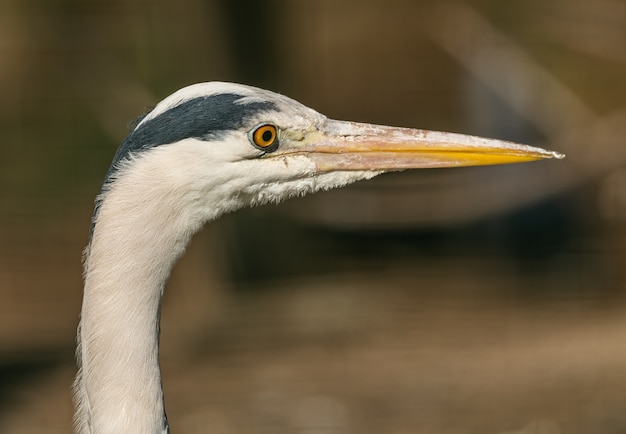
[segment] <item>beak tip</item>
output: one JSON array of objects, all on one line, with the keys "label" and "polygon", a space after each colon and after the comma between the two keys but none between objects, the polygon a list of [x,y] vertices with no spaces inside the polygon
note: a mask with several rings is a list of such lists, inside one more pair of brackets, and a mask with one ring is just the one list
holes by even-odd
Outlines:
[{"label": "beak tip", "polygon": [[551,159],[558,159],[560,160],[565,158],[566,156],[565,154],[554,151],[547,151],[547,155],[544,156],[544,158]]}]

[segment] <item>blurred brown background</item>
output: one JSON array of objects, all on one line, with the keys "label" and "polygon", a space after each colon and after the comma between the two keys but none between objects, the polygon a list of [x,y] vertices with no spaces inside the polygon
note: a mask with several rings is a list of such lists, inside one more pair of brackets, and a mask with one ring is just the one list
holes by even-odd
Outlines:
[{"label": "blurred brown background", "polygon": [[74,372],[73,347],[81,296],[81,251],[86,243],[93,199],[127,123],[174,90],[194,82],[215,80],[244,82],[282,92],[334,118],[486,135],[545,147],[566,153],[568,159],[513,166],[406,172],[283,204],[239,212],[208,226],[195,240],[167,286],[162,323],[162,364],[168,413],[173,433],[300,433],[307,434],[510,433],[624,433],[626,422],[626,1],[614,0],[348,1],[150,1],[4,0],[0,8],[0,433],[68,433],[71,428],[70,384]]}]

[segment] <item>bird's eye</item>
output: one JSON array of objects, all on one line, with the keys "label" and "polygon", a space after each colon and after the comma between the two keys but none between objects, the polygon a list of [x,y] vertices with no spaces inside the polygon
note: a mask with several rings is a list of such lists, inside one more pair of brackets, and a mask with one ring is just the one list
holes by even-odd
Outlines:
[{"label": "bird's eye", "polygon": [[276,126],[269,124],[263,124],[251,130],[249,134],[249,138],[253,145],[267,152],[271,152],[277,148],[278,142],[278,135]]}]

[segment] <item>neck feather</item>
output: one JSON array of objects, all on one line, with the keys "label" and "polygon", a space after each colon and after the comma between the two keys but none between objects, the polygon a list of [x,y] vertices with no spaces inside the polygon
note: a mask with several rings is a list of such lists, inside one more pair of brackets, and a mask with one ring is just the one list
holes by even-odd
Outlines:
[{"label": "neck feather", "polygon": [[172,203],[168,203],[167,193],[136,188],[137,183],[124,178],[116,180],[103,196],[96,219],[91,241],[85,256],[85,282],[79,335],[78,361],[80,369],[75,385],[76,421],[78,432],[94,434],[117,433],[151,434],[168,432],[164,408],[158,353],[160,305],[164,285],[175,262],[182,253],[190,238],[200,225]]}]

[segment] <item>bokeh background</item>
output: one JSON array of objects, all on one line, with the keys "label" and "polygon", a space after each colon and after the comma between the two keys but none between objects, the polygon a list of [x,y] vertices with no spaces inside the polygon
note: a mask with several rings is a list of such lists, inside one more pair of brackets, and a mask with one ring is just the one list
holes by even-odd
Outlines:
[{"label": "bokeh background", "polygon": [[86,243],[93,200],[117,145],[127,133],[127,123],[174,90],[194,82],[215,80],[244,82],[282,92],[334,118],[485,135],[546,147],[567,154],[567,159],[512,166],[407,172],[281,204],[238,212],[208,226],[195,239],[167,285],[162,318],[162,364],[168,414],[173,433],[407,434],[412,433],[552,434],[571,433],[616,434],[626,432],[626,7],[624,0],[312,1],[192,0],[170,1],[2,0],[0,8],[0,433],[66,433],[71,431],[70,384],[74,373],[73,348],[81,297],[81,252]]}]

